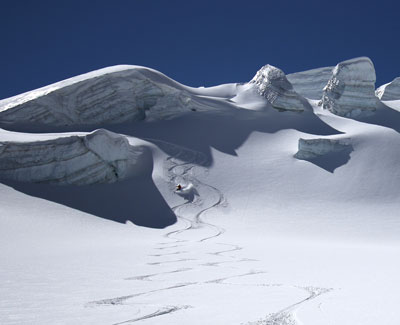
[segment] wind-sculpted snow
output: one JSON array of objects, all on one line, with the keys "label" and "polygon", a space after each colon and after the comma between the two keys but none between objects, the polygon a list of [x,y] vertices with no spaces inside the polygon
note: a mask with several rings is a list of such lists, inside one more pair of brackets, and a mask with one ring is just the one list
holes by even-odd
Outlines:
[{"label": "wind-sculpted snow", "polygon": [[269,103],[275,108],[280,110],[299,111],[303,111],[305,108],[300,96],[294,91],[293,87],[286,77],[283,71],[271,65],[266,65],[261,68],[250,82],[250,84],[254,84],[259,94],[268,100]]},{"label": "wind-sculpted snow", "polygon": [[378,88],[375,93],[377,97],[384,101],[395,100],[399,100],[400,98],[400,77],[398,77],[389,83],[383,85]]},{"label": "wind-sculpted snow", "polygon": [[142,147],[135,147],[130,145],[125,137],[105,130],[98,130],[85,136],[76,135],[56,138],[51,140],[26,142],[0,142],[0,177],[4,179],[25,182],[47,183],[64,185],[69,184],[82,185],[98,183],[111,183],[135,174],[140,167],[140,159],[144,151]]},{"label": "wind-sculpted snow", "polygon": [[311,99],[320,99],[323,93],[323,89],[326,85],[332,75],[332,71],[334,67],[325,67],[289,74],[287,75],[287,79],[292,85],[295,91],[302,96]]},{"label": "wind-sculpted snow", "polygon": [[189,92],[175,82],[160,73],[155,72],[149,69],[132,66],[118,66],[103,69],[67,80],[36,90],[4,100],[0,101],[0,123],[7,124],[24,124],[33,123],[49,125],[90,125],[113,124],[137,120],[170,118],[194,110],[202,110],[205,106],[193,101]]},{"label": "wind-sculpted snow", "polygon": [[[308,100],[297,94],[281,71],[272,67],[258,73],[253,82],[195,89],[181,85],[151,69],[125,66],[98,71],[0,102],[0,121],[6,115],[10,123],[28,121],[32,131],[57,130],[52,133],[35,134],[0,130],[0,181],[0,251],[1,269],[0,324],[169,324],[316,325],[328,324],[399,325],[396,315],[400,286],[398,279],[399,234],[400,130],[396,123],[400,108],[398,101],[378,103],[377,113],[363,119],[344,118],[317,106],[318,100]],[[113,119],[112,115],[123,107],[127,99],[140,104],[138,109],[127,104],[125,113],[133,107],[132,119],[182,117],[171,120],[108,126],[114,133],[103,130],[86,133],[89,128],[74,124],[71,133],[62,133],[62,127],[42,127],[38,121],[59,123],[55,115],[64,111],[51,105],[42,108],[46,114],[36,116],[31,104],[61,100],[70,124],[84,120],[64,100],[75,103],[79,93],[85,96],[80,103],[87,106],[87,121],[126,121],[127,115]],[[363,91],[371,86],[367,58],[333,71],[338,81],[331,80],[336,108],[363,106],[369,97]],[[321,91],[322,77],[311,71],[297,74],[298,87],[313,96]],[[175,106],[177,98],[188,94],[191,100]],[[74,185],[56,186],[21,182],[32,182]],[[304,104],[304,112],[297,114],[296,104]],[[207,114],[192,112],[192,108],[209,110]],[[117,92],[104,97],[110,87]],[[74,186],[94,183],[105,183],[92,186]],[[140,97],[131,97],[140,88]],[[131,86],[140,79],[137,89]]]},{"label": "wind-sculpted snow", "polygon": [[319,104],[324,108],[329,110],[333,113],[341,116],[354,117],[361,115],[369,115],[376,110],[377,104],[377,99],[375,95],[375,86],[376,76],[374,66],[371,60],[365,57],[361,57],[341,62],[332,70],[332,75],[324,89],[322,99]]}]

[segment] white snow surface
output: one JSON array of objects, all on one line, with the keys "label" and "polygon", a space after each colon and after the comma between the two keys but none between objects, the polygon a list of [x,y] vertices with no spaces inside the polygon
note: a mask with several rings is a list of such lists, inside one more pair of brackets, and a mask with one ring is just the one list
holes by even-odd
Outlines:
[{"label": "white snow surface", "polygon": [[[310,108],[300,112],[275,110],[266,98],[248,91],[253,85],[236,83],[207,88],[186,87],[151,69],[129,66],[118,66],[77,77],[0,102],[4,113],[20,106],[11,115],[0,115],[0,169],[0,293],[0,324],[112,324],[311,325],[398,324],[397,307],[400,296],[399,266],[400,198],[400,135],[393,123],[399,119],[400,101],[382,102],[368,122],[340,116],[318,106],[318,100],[302,100]],[[50,103],[54,92],[64,101],[76,100],[78,89],[89,89],[103,73],[144,74],[150,84],[169,88],[146,113],[153,121],[113,125],[109,130],[76,128],[49,133],[37,132],[44,124],[51,125],[56,119],[31,119],[34,106],[21,106],[40,98],[41,103]],[[35,129],[35,133],[11,131],[28,107],[24,123]],[[104,98],[97,104],[91,104],[90,111],[112,110],[103,101],[114,102]],[[152,101],[155,87],[141,88],[141,96]],[[60,175],[85,181],[59,182]],[[87,90],[82,105],[91,100]],[[90,174],[98,162],[100,172]],[[169,95],[166,106],[158,101]],[[102,84],[103,91],[116,86],[110,85]],[[184,190],[176,191],[176,184],[181,184]],[[297,160],[296,154],[302,151],[304,155]]]}]

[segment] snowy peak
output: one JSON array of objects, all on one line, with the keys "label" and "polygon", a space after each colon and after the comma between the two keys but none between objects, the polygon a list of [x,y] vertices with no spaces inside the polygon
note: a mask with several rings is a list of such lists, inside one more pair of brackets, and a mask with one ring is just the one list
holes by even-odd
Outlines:
[{"label": "snowy peak", "polygon": [[389,83],[383,85],[378,88],[375,93],[377,97],[384,101],[395,100],[399,100],[400,98],[400,77],[398,77]]},{"label": "snowy peak", "polygon": [[282,70],[271,65],[265,65],[260,69],[249,83],[254,85],[258,93],[262,96],[267,99],[270,104],[275,108],[280,110],[301,111],[305,109],[304,105],[299,95],[294,91],[293,87]]},{"label": "snowy peak", "polygon": [[376,110],[377,102],[375,95],[375,86],[376,76],[374,66],[371,60],[366,57],[361,57],[341,62],[332,70],[332,75],[324,89],[322,98],[320,105],[324,108],[329,110],[335,114],[348,117],[355,117],[361,115],[369,115]]}]

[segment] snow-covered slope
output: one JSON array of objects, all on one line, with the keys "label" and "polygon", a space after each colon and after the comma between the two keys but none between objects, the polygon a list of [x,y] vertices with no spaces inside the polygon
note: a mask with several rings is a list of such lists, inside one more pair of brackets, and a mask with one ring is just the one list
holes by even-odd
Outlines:
[{"label": "snow-covered slope", "polygon": [[[327,67],[286,76],[280,69],[266,65],[251,82],[196,88],[184,86],[151,69],[133,66],[120,66],[107,68],[1,101],[0,128],[0,207],[0,324],[136,324],[287,325],[372,324],[399,325],[396,310],[400,296],[399,268],[400,148],[400,101],[382,102],[374,94],[375,73],[369,59],[364,58],[346,61],[335,68],[322,95],[322,84],[327,77]],[[69,124],[69,133],[40,133],[42,126]],[[19,123],[33,128],[37,133],[12,132]],[[334,106],[319,107],[317,96],[327,96]],[[353,118],[354,113],[368,113],[364,120]],[[93,130],[106,123],[107,129]]]}]

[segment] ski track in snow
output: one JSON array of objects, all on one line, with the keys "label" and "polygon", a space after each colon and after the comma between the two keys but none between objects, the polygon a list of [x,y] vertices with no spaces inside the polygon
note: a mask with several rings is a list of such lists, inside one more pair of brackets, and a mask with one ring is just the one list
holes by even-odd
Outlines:
[{"label": "ski track in snow", "polygon": [[298,289],[308,291],[309,296],[302,300],[286,307],[283,309],[277,312],[269,314],[263,319],[256,321],[248,322],[242,325],[295,325],[299,323],[297,320],[295,313],[298,308],[303,304],[320,296],[321,295],[329,292],[334,289],[329,288],[309,287],[301,287],[297,286]]},{"label": "ski track in snow", "polygon": [[225,250],[214,252],[213,252],[207,253],[211,255],[221,256],[221,254],[223,254],[236,251],[242,250],[243,248],[237,245],[229,244],[219,243],[219,245],[233,246],[232,247],[234,248]]},{"label": "ski track in snow", "polygon": [[177,251],[175,252],[168,253],[162,254],[153,254],[147,256],[157,257],[171,255],[181,254],[188,253],[188,251]]},{"label": "ski track in snow", "polygon": [[[167,232],[164,236],[169,241],[157,243],[153,250],[158,250],[157,254],[148,254],[149,258],[177,257],[190,252],[188,245],[202,245],[206,242],[221,236],[225,232],[224,228],[206,221],[202,218],[207,212],[225,205],[226,201],[222,192],[213,186],[200,181],[196,176],[196,172],[206,174],[208,170],[203,166],[207,161],[206,156],[201,153],[166,142],[152,139],[146,139],[158,144],[161,149],[169,148],[165,152],[173,152],[172,156],[168,157],[165,162],[164,171],[170,188],[173,192],[176,185],[181,184],[193,186],[192,195],[182,195],[187,201],[172,208],[178,219],[177,225],[182,226],[175,230]],[[217,285],[251,287],[288,287],[298,290],[304,290],[309,296],[274,313],[268,314],[262,319],[241,324],[246,325],[295,325],[299,324],[295,314],[296,310],[303,304],[333,290],[309,286],[305,287],[287,285],[280,283],[233,283],[227,281],[232,279],[268,273],[265,270],[251,270],[247,272],[200,282],[177,283],[173,285],[152,290],[113,298],[94,301],[87,303],[86,306],[117,305],[125,304],[129,300],[145,295],[156,294],[160,292],[174,290],[197,285]],[[198,260],[191,258],[180,258],[151,262],[146,264],[155,267],[165,264],[180,264],[178,269],[129,277],[124,280],[143,281],[149,281],[154,282],[155,277],[159,278],[167,275],[196,270],[192,267],[183,266],[186,262]],[[257,262],[257,260],[248,258],[238,258],[233,254],[225,255],[242,250],[243,247],[229,243],[216,243],[214,244],[232,247],[227,249],[208,252],[206,254],[221,258],[221,260],[197,264],[198,266],[209,267],[209,266],[220,267],[224,264],[235,263]],[[184,309],[195,307],[187,305],[168,305],[159,307],[153,312],[134,318],[111,324],[114,325],[127,324],[146,320],[174,313]],[[192,239],[191,232],[201,230],[206,232],[200,238]],[[202,192],[208,195],[202,196]]]},{"label": "ski track in snow", "polygon": [[127,280],[144,280],[151,281],[150,279],[157,276],[161,275],[177,273],[192,270],[192,268],[180,268],[182,269],[177,269],[172,271],[156,273],[143,275],[141,276],[137,276],[126,278],[124,279]]},{"label": "ski track in snow", "polygon": [[157,262],[146,263],[148,264],[146,265],[159,265],[169,263],[174,263],[188,261],[193,261],[196,259],[185,258],[181,258],[183,259],[172,260]]},{"label": "ski track in snow", "polygon": [[191,306],[185,305],[183,306],[167,306],[152,313],[141,317],[121,322],[115,323],[112,325],[116,325],[127,324],[156,317],[164,315],[170,314],[183,309],[192,308]]},{"label": "ski track in snow", "polygon": [[88,303],[87,306],[104,305],[120,305],[124,304],[127,300],[140,296],[152,294],[157,292],[170,290],[184,287],[193,285],[198,283],[193,282],[189,282],[187,283],[183,283],[172,286],[162,288],[148,291],[134,294],[130,295],[121,296],[113,298],[94,301]]},{"label": "ski track in snow", "polygon": [[[151,140],[157,142],[161,148],[168,148],[168,152],[173,152],[174,154],[166,159],[164,171],[171,189],[174,189],[177,184],[181,184],[194,187],[191,193],[187,193],[193,197],[181,204],[172,208],[177,216],[185,225],[183,228],[169,232],[164,236],[170,239],[178,240],[182,242],[177,236],[189,230],[206,227],[211,230],[211,234],[204,237],[198,241],[203,242],[219,236],[224,233],[225,229],[216,225],[204,221],[202,217],[206,212],[214,208],[221,206],[226,202],[222,192],[213,186],[202,182],[195,176],[195,170],[200,170],[206,174],[206,169],[202,166],[207,162],[207,158],[204,154],[168,143],[163,141],[159,141]],[[182,209],[189,206],[197,210],[193,218],[189,219],[180,212]],[[204,198],[200,196],[203,192],[208,194],[211,198]]]}]

